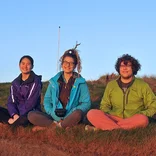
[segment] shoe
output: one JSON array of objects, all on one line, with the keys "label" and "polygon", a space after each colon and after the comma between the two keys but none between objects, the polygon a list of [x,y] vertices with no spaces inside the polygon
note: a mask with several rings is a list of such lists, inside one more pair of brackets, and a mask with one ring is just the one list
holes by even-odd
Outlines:
[{"label": "shoe", "polygon": [[97,131],[98,129],[93,126],[87,125],[85,127],[86,132],[87,131]]}]

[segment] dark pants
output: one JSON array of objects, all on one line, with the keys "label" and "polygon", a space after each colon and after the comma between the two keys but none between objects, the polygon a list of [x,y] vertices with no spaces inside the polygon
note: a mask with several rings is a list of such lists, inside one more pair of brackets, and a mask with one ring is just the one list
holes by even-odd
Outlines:
[{"label": "dark pants", "polygon": [[149,123],[156,123],[156,115],[154,119],[154,117],[148,117],[149,121]]},{"label": "dark pants", "polygon": [[155,113],[152,117],[152,118],[156,120],[156,115]]},{"label": "dark pants", "polygon": [[8,124],[12,127],[14,128],[20,126],[24,126],[24,127],[28,125],[29,123],[30,125],[30,123],[27,118],[27,115],[23,115],[18,118],[13,124],[9,124],[8,121],[10,117],[8,110],[4,108],[0,107],[0,122],[3,123]]},{"label": "dark pants", "polygon": [[29,125],[30,123],[27,117],[27,115],[23,115],[21,116],[12,124],[10,125],[14,128],[15,128],[19,126],[21,126],[25,127]]},{"label": "dark pants", "polygon": [[[37,126],[46,127],[50,126],[53,122],[54,120],[51,116],[46,114],[42,112],[36,111],[32,111],[28,113],[28,118],[31,123]],[[63,120],[61,123],[61,126],[64,128],[68,127],[72,127],[76,125],[81,121],[82,121],[83,116],[83,112],[80,110],[76,110],[64,119]]]},{"label": "dark pants", "polygon": [[8,123],[8,121],[10,117],[10,116],[7,109],[0,107],[0,122],[3,123]]}]

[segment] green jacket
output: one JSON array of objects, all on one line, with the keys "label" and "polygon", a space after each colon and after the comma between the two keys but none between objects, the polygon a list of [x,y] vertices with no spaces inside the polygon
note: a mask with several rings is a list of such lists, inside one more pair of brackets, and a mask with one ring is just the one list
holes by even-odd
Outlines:
[{"label": "green jacket", "polygon": [[147,83],[140,79],[136,78],[134,78],[134,81],[132,85],[127,89],[125,93],[123,91],[119,86],[117,80],[114,80],[108,83],[105,90],[104,95],[101,102],[100,109],[106,113],[117,116],[123,118],[131,117],[132,116],[136,114],[143,114],[149,117],[152,117],[156,112],[156,97]]}]

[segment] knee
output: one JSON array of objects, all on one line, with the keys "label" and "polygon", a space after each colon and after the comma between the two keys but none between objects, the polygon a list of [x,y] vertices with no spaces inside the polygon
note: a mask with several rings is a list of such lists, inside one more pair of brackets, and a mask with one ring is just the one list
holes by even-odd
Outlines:
[{"label": "knee", "polygon": [[149,123],[148,117],[142,114],[139,114],[138,116],[138,120],[139,120],[141,125],[144,127],[146,127]]},{"label": "knee", "polygon": [[34,111],[30,111],[27,116],[28,119],[31,123],[33,121],[36,116],[36,113]]},{"label": "knee", "polygon": [[83,112],[81,110],[78,110],[74,111],[74,116],[77,118],[81,119],[83,115]]},{"label": "knee", "polygon": [[101,111],[97,109],[92,109],[88,111],[87,116],[87,117],[89,121],[92,117],[93,119],[95,115]]}]

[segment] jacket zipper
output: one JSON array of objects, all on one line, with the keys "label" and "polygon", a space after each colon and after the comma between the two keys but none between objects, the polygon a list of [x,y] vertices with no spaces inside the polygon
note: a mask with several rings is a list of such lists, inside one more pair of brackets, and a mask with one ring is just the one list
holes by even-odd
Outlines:
[{"label": "jacket zipper", "polygon": [[125,105],[125,97],[126,93],[123,91],[123,119],[126,117],[124,117]]},{"label": "jacket zipper", "polygon": [[130,90],[128,88],[125,93],[123,90],[123,118],[125,118],[124,114],[125,108],[125,106],[128,102],[128,97]]}]

